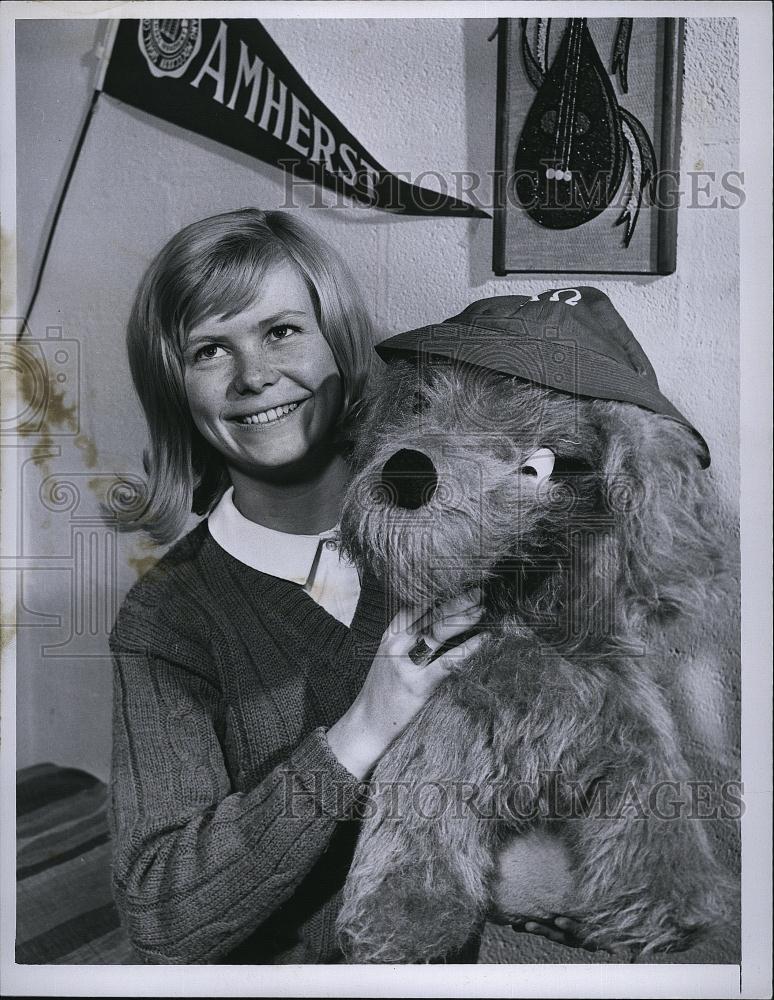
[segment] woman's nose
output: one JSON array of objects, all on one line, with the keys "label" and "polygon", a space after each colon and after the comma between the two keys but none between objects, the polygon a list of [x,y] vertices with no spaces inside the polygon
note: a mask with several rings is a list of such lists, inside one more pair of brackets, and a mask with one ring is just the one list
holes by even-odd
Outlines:
[{"label": "woman's nose", "polygon": [[240,395],[252,392],[257,393],[276,382],[279,377],[277,369],[262,355],[253,355],[238,359],[232,381],[232,388]]}]

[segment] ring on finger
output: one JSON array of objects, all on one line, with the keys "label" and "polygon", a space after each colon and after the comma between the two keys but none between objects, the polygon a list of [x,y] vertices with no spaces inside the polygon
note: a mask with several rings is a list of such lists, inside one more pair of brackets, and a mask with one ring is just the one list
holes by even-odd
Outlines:
[{"label": "ring on finger", "polygon": [[425,636],[420,635],[407,653],[410,660],[417,666],[424,667],[437,650],[429,645]]}]

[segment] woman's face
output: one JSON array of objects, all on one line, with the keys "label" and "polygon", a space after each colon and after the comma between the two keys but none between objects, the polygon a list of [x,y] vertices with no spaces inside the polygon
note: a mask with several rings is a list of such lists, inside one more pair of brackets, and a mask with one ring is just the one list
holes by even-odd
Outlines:
[{"label": "woman's face", "polygon": [[331,350],[320,329],[306,284],[297,269],[291,263],[275,265],[265,276],[260,292],[251,306],[229,319],[213,317],[191,329],[184,351],[185,386],[192,418],[201,435],[222,455],[227,465],[251,477],[275,480],[285,472],[296,474],[329,439],[343,403],[341,378]]}]

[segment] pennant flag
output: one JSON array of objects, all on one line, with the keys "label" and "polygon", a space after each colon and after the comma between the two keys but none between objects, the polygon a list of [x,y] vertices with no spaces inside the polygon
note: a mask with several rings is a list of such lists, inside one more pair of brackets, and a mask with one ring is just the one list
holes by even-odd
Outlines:
[{"label": "pennant flag", "polygon": [[378,208],[409,215],[433,215],[489,218],[488,214],[476,206],[443,193],[416,186],[388,172],[314,94],[257,19],[121,19],[115,32],[111,50],[106,53],[101,82],[103,92],[139,109],[289,171],[294,175]]}]

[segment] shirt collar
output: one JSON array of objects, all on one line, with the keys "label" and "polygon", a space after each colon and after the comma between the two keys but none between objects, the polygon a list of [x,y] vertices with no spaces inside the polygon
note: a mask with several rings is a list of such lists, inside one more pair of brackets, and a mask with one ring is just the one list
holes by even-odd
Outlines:
[{"label": "shirt collar", "polygon": [[240,513],[233,502],[233,487],[229,487],[208,517],[208,528],[215,542],[234,558],[256,570],[303,586],[309,578],[321,539],[333,537],[336,533],[336,528],[314,535],[292,534],[274,530],[249,520]]}]

